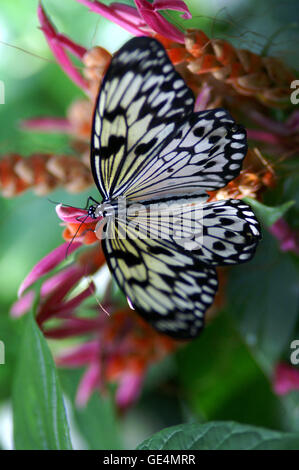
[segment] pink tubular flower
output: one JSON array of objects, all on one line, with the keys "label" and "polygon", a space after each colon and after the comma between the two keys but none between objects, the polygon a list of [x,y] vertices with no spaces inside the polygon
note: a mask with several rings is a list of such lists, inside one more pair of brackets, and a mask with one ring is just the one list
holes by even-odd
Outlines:
[{"label": "pink tubular flower", "polygon": [[34,299],[34,292],[32,291],[28,291],[13,304],[11,308],[11,313],[12,317],[17,318],[23,315],[29,311],[33,303]]},{"label": "pink tubular flower", "polygon": [[[18,317],[28,312],[34,302],[34,291],[29,289],[38,280],[49,273],[48,278],[42,282],[36,312],[36,320],[45,337],[57,340],[78,337],[80,343],[68,350],[60,353],[56,359],[57,365],[63,367],[87,367],[78,388],[76,401],[78,406],[84,406],[95,390],[105,393],[107,383],[116,383],[117,387],[115,399],[119,410],[123,411],[135,402],[140,394],[147,369],[151,364],[160,360],[175,349],[179,343],[158,333],[128,307],[123,308],[111,297],[111,284],[107,286],[100,305],[84,306],[84,301],[93,295],[95,290],[94,282],[91,282],[77,293],[78,284],[83,279],[99,270],[106,263],[100,242],[94,232],[98,219],[91,219],[86,210],[58,205],[56,211],[65,228],[63,234],[67,241],[42,259],[31,271],[22,284],[19,299],[11,308],[12,317]],[[69,255],[80,247],[82,248],[72,263],[52,273],[65,259],[67,251]],[[87,341],[82,343],[82,335],[88,335]],[[83,307],[84,315],[80,312]]]},{"label": "pink tubular flower", "polygon": [[269,229],[270,233],[278,240],[281,250],[285,252],[290,251],[298,255],[299,253],[299,232],[292,229],[284,219],[280,217]]},{"label": "pink tubular flower", "polygon": [[138,36],[146,34],[142,29],[147,26],[142,20],[141,22],[137,11],[133,7],[126,5],[114,3],[109,6],[107,6],[98,1],[86,0],[75,0],[78,2],[86,6],[93,12],[99,14],[109,20],[117,24],[125,29],[132,34]]},{"label": "pink tubular flower", "polygon": [[89,217],[87,211],[83,209],[73,208],[74,207],[63,206],[62,204],[58,204],[56,207],[56,212],[59,218],[66,224],[79,224],[83,222],[85,226],[86,224],[95,223],[95,219]]},{"label": "pink tubular flower", "polygon": [[[67,250],[69,243],[64,243],[56,248],[50,253],[37,263],[22,283],[19,289],[18,294],[19,298],[23,294],[26,289],[46,274],[53,269],[64,260],[66,255]],[[74,242],[69,248],[68,254],[70,254],[76,250],[82,244],[79,242]]]},{"label": "pink tubular flower", "polygon": [[117,2],[107,6],[98,1],[84,0],[76,0],[80,3],[90,8],[90,10],[103,16],[121,26],[128,31],[136,36],[147,35],[152,31],[177,42],[184,43],[184,37],[183,33],[164,18],[159,12],[161,10],[175,10],[183,13],[182,17],[185,19],[190,19],[191,15],[187,6],[182,0],[154,0],[153,4],[146,0],[135,0],[137,10],[130,6],[122,4]]},{"label": "pink tubular flower", "polygon": [[194,110],[196,112],[202,111],[206,109],[208,109],[208,105],[210,100],[211,94],[211,89],[207,83],[203,84],[202,88],[198,95],[195,103]]},{"label": "pink tubular flower", "polygon": [[274,385],[273,383],[274,390],[277,395],[284,395],[294,390],[299,390],[299,369],[289,365],[285,363],[279,363],[276,367],[274,377]]},{"label": "pink tubular flower", "polygon": [[[92,282],[84,291],[68,300],[68,295],[83,277],[89,274],[85,266],[73,264],[55,274],[43,283],[40,292],[40,300],[36,318],[38,323],[41,327],[45,321],[56,315],[60,316],[69,314],[73,311],[89,296],[94,293],[94,286]],[[18,317],[26,313],[31,308],[34,298],[34,292],[30,290],[13,305],[11,311],[12,316]]]},{"label": "pink tubular flower", "polygon": [[86,91],[88,90],[88,82],[83,78],[69,58],[64,49],[66,49],[81,59],[82,59],[86,51],[86,49],[75,43],[65,36],[57,33],[46,14],[41,4],[38,4],[38,16],[42,30],[45,36],[49,46],[53,53],[57,61],[66,74],[81,88]]},{"label": "pink tubular flower", "polygon": [[[37,263],[23,281],[18,291],[19,299],[12,307],[11,312],[12,316],[17,317],[25,313],[31,308],[34,298],[34,294],[33,290],[25,291],[40,279],[50,273],[64,261],[70,255],[83,245],[98,242],[96,237],[93,233],[96,224],[95,220],[88,217],[88,213],[84,210],[58,205],[56,208],[56,212],[66,227],[64,232],[67,241],[52,251]],[[40,292],[41,300],[37,316],[38,323],[41,324],[49,318],[57,314],[67,314],[75,309],[89,296],[94,292],[94,286],[93,284],[74,297],[68,300],[68,294],[82,278],[94,272],[102,266],[104,262],[104,257],[100,249],[99,243],[96,244],[95,253],[90,253],[90,259],[86,258],[84,253],[79,256],[77,262],[70,265],[51,275],[51,277],[43,282]],[[76,240],[73,239],[76,234]]]},{"label": "pink tubular flower", "polygon": [[21,127],[28,130],[32,129],[42,131],[59,132],[69,134],[71,131],[71,126],[67,119],[63,118],[47,118],[39,118],[29,119],[21,123]]},{"label": "pink tubular flower", "polygon": [[95,287],[93,283],[92,283],[81,293],[70,299],[67,296],[83,277],[89,274],[88,270],[83,266],[79,266],[75,264],[62,271],[64,275],[63,282],[57,287],[45,298],[43,298],[37,316],[37,321],[41,326],[47,320],[57,315],[61,317],[65,315],[69,315],[89,296],[94,293]]},{"label": "pink tubular flower", "polygon": [[[78,99],[69,107],[66,118],[48,117],[40,117],[24,121],[21,126],[25,129],[46,132],[59,132],[73,136],[73,147],[79,145],[82,153],[89,150],[89,139],[91,131],[91,120],[94,107],[94,101],[97,95],[99,86],[112,57],[104,48],[97,46],[88,50],[57,31],[47,15],[41,3],[38,4],[38,17],[42,31],[58,63],[62,69],[88,96],[84,99]],[[136,8],[118,2],[114,2],[107,6],[98,1],[84,0],[76,0],[91,9],[90,10],[116,23],[131,33],[136,36],[160,34],[169,40],[184,44],[184,34],[169,22],[160,14],[160,10],[175,10],[182,13],[183,18],[192,18],[188,8],[182,0],[155,0],[152,4],[145,0],[136,0]],[[82,63],[83,75],[69,58],[68,52],[77,57]]]},{"label": "pink tubular flower", "polygon": [[135,0],[136,5],[141,17],[143,18],[146,23],[153,31],[179,43],[184,43],[185,39],[183,33],[166,20],[158,11],[167,9],[172,10],[180,11],[184,13],[182,16],[186,19],[190,19],[191,15],[187,7],[183,1],[177,0],[155,0],[152,4],[145,0]]},{"label": "pink tubular flower", "polygon": [[136,402],[140,394],[145,374],[143,369],[136,369],[135,370],[129,371],[123,374],[119,382],[119,385],[116,394],[116,402],[120,410],[124,410],[133,404],[132,403]]},{"label": "pink tubular flower", "polygon": [[[98,92],[99,86],[111,59],[111,54],[103,48],[99,46],[95,46],[89,50],[74,42],[69,38],[62,34],[57,32],[41,4],[38,4],[38,16],[42,31],[58,63],[64,72],[86,93],[87,97],[77,99],[71,104],[65,118],[53,117],[40,117],[26,120],[21,123],[21,127],[27,130],[35,130],[45,132],[59,132],[73,136],[74,148],[79,141],[81,152],[88,151],[89,147],[89,141],[91,130],[91,124],[94,102]],[[78,58],[82,63],[82,75],[70,59],[67,53],[70,53]],[[82,148],[82,141],[85,145],[86,149]]]},{"label": "pink tubular flower", "polygon": [[76,404],[80,407],[84,407],[88,401],[91,395],[96,388],[100,389],[101,378],[100,369],[100,363],[97,358],[88,368],[84,374],[82,378],[77,391],[76,400]]},{"label": "pink tubular flower", "polygon": [[288,118],[285,122],[278,122],[256,111],[250,111],[249,114],[253,121],[259,125],[262,129],[248,129],[247,132],[249,138],[256,141],[262,142],[271,147],[271,151],[275,151],[280,154],[283,151],[289,156],[298,151],[299,145],[299,111],[295,110]]},{"label": "pink tubular flower", "polygon": [[[115,399],[118,410],[124,411],[137,400],[141,392],[146,371],[149,365],[160,360],[166,355],[174,350],[178,346],[175,341],[156,332],[134,312],[127,308],[116,311],[112,301],[107,301],[109,296],[106,296],[105,309],[109,310],[111,315],[106,315],[102,312],[98,318],[98,323],[90,333],[95,338],[86,343],[75,346],[62,353],[55,359],[58,366],[72,368],[86,366],[86,370],[79,385],[76,398],[77,406],[84,406],[94,391],[99,390],[104,394],[107,383],[117,383]],[[45,332],[46,336],[53,337],[50,330]]]}]

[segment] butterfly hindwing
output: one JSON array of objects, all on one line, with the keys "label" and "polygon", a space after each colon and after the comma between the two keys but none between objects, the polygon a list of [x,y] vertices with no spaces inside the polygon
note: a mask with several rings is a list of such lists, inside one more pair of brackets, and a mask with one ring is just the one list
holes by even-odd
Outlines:
[{"label": "butterfly hindwing", "polygon": [[215,270],[212,266],[235,264],[247,261],[253,256],[260,236],[260,227],[250,207],[241,200],[226,200],[202,204],[201,198],[185,198],[140,204],[129,204],[125,215],[120,218],[121,210],[107,221],[103,246],[107,261],[111,271],[121,288],[139,313],[157,329],[175,337],[186,338],[196,336],[204,321],[204,313],[213,300],[217,287]]},{"label": "butterfly hindwing", "polygon": [[[257,244],[261,237],[260,226],[251,208],[241,200],[222,200],[214,202],[202,203],[202,198],[186,197],[184,198],[166,199],[155,202],[132,203],[127,206],[126,216],[123,220],[135,237],[158,239],[176,246],[178,250],[188,251],[199,259],[204,264],[216,266],[239,264],[250,260],[254,254]],[[127,228],[123,233],[126,237]]]},{"label": "butterfly hindwing", "polygon": [[[197,336],[204,324],[204,314],[213,301],[217,288],[217,277],[215,269],[202,263],[188,252],[183,253],[174,246],[160,239],[135,237],[129,226],[120,224],[115,230],[115,236],[102,241],[107,262],[113,276],[135,309],[155,328],[161,332],[179,339],[187,339]],[[117,236],[120,229],[122,236]]]},{"label": "butterfly hindwing", "polygon": [[203,208],[203,229],[202,246],[198,253],[201,261],[209,265],[218,266],[230,265],[243,263],[249,261],[255,253],[257,245],[261,238],[261,228],[250,206],[246,204],[241,200],[234,199],[206,203]]}]

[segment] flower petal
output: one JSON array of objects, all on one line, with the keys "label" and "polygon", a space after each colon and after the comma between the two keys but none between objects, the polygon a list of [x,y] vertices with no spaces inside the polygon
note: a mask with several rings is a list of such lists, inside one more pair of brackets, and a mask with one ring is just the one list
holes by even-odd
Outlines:
[{"label": "flower petal", "polygon": [[[74,45],[70,39],[67,43],[65,36],[60,36],[64,39],[61,41],[59,33],[57,34],[53,26],[47,16],[41,4],[39,2],[38,9],[38,16],[41,26],[43,32],[50,48],[57,61],[66,74],[81,88],[87,91],[89,87],[87,82],[80,74],[75,66],[70,60],[65,52],[63,47],[67,47],[69,50],[71,42]],[[78,50],[78,54],[83,53]]]},{"label": "flower petal", "polygon": [[184,1],[180,0],[154,0],[153,4],[153,8],[156,10],[173,10],[183,12],[182,18],[186,19],[190,19],[193,17],[192,16],[187,6]]},{"label": "flower petal", "polygon": [[87,51],[87,49],[76,43],[66,36],[62,34],[58,33],[57,38],[60,44],[61,45],[65,48],[69,50],[70,52],[81,60],[82,60]]},{"label": "flower petal", "polygon": [[197,97],[195,102],[194,109],[195,112],[202,111],[208,109],[208,104],[210,100],[211,94],[211,87],[205,83],[204,83]]},{"label": "flower petal", "polygon": [[184,43],[184,34],[178,29],[169,22],[159,13],[154,10],[153,5],[149,3],[145,0],[135,0],[136,5],[141,16],[149,27],[157,33],[163,36],[173,40],[180,43]]},{"label": "flower petal", "polygon": [[50,295],[43,304],[36,318],[39,325],[40,325],[53,316],[57,314],[63,307],[64,303],[63,301],[65,297],[82,278],[83,277],[88,274],[88,267],[84,267],[76,264],[74,264],[64,269],[66,275],[63,283],[59,284],[57,288]]},{"label": "flower petal", "polygon": [[95,219],[92,218],[88,216],[88,210],[73,207],[65,206],[62,204],[58,204],[56,207],[56,212],[59,218],[68,224],[79,224],[83,222],[87,224],[90,223],[95,223]]},{"label": "flower petal", "polygon": [[71,314],[84,300],[94,294],[95,290],[95,286],[93,282],[90,285],[79,294],[69,300],[64,302],[56,307],[58,308],[53,307],[52,315],[56,315],[58,317],[67,313],[67,314]]},{"label": "flower petal", "polygon": [[17,318],[21,316],[29,311],[33,303],[34,297],[34,291],[28,291],[28,292],[14,303],[11,308],[10,312],[12,316],[13,317]]},{"label": "flower petal", "polygon": [[136,8],[128,5],[116,2],[114,2],[109,5],[117,15],[122,17],[122,18],[134,23],[136,26],[141,27],[146,27],[146,25],[144,21],[140,16]]},{"label": "flower petal", "polygon": [[279,395],[284,395],[288,393],[293,390],[299,390],[299,370],[287,364],[281,363],[276,366],[274,381],[274,391]]},{"label": "flower petal", "polygon": [[[62,339],[81,336],[89,333],[93,333],[99,329],[101,325],[97,318],[96,319],[90,318],[72,318],[64,320],[63,326],[55,328],[43,328],[43,333],[47,338],[58,339]],[[61,318],[58,314],[56,318]],[[67,315],[62,316],[68,316]]]},{"label": "flower petal", "polygon": [[296,253],[294,254],[299,254],[299,232],[292,229],[284,219],[280,217],[269,229],[270,233],[277,239],[280,245],[280,249],[283,251],[290,251]]},{"label": "flower petal", "polygon": [[80,367],[84,365],[89,363],[97,357],[99,349],[99,343],[96,339],[95,341],[91,341],[82,345],[77,346],[70,348],[62,353],[61,355],[56,357],[55,361],[58,366],[65,367]]},{"label": "flower petal", "polygon": [[286,122],[286,125],[291,132],[298,132],[299,130],[299,111],[297,110],[290,115]]},{"label": "flower petal", "polygon": [[93,392],[96,388],[100,387],[101,383],[101,373],[100,362],[97,360],[96,362],[92,363],[83,376],[80,383],[77,391],[76,400],[76,404],[80,407],[84,407],[88,401]]},{"label": "flower petal", "polygon": [[117,10],[107,6],[98,1],[84,0],[75,0],[78,2],[88,7],[92,11],[96,13],[117,24],[125,29],[132,34],[136,36],[144,35],[144,32],[138,28],[135,24],[127,19],[125,14],[122,18],[122,15],[117,13]]},{"label": "flower petal", "polygon": [[116,403],[119,409],[124,410],[126,409],[136,401],[141,393],[142,385],[144,378],[144,373],[139,371],[127,371],[122,373],[120,378],[118,387],[116,393]]},{"label": "flower petal", "polygon": [[44,297],[48,296],[50,294],[61,285],[65,284],[65,282],[73,276],[78,270],[76,265],[71,265],[66,268],[61,270],[57,273],[53,275],[48,279],[44,281],[41,287],[41,296]]},{"label": "flower petal", "polygon": [[63,261],[66,257],[66,253],[70,254],[82,245],[80,242],[76,242],[70,243],[66,242],[56,248],[37,263],[24,280],[21,285],[18,292],[19,298],[26,289],[40,278],[46,274]]},{"label": "flower petal", "polygon": [[71,125],[67,119],[61,118],[53,118],[48,117],[44,118],[42,117],[40,118],[30,119],[26,120],[21,123],[21,128],[25,129],[29,129],[40,130],[43,132],[61,132],[66,134],[71,133],[72,129]]}]

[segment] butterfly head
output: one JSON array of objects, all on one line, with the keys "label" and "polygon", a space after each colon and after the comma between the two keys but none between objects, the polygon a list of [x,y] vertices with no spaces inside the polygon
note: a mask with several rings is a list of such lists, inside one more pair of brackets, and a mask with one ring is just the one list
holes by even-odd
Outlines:
[{"label": "butterfly head", "polygon": [[103,218],[104,218],[113,214],[115,210],[115,208],[112,204],[105,202],[101,204],[94,204],[89,206],[88,211],[88,216],[94,219]]},{"label": "butterfly head", "polygon": [[94,204],[90,206],[89,205],[88,212],[88,216],[94,219],[96,219],[103,216],[100,205],[96,205]]}]

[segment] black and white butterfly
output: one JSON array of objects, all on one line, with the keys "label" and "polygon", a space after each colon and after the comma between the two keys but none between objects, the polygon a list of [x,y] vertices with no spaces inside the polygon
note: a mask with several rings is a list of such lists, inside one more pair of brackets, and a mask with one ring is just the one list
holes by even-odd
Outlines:
[{"label": "black and white butterfly", "polygon": [[[91,165],[95,182],[103,199],[102,203],[89,207],[89,214],[94,217],[104,216],[104,233],[102,245],[111,273],[136,310],[159,331],[176,338],[185,339],[197,336],[204,324],[204,314],[213,301],[218,285],[215,266],[236,264],[251,260],[260,237],[260,227],[250,207],[240,200],[229,200],[207,203],[207,192],[221,188],[238,175],[247,150],[246,133],[243,127],[236,124],[228,112],[222,108],[194,113],[194,96],[174,68],[161,44],[153,38],[139,37],[130,40],[114,55],[101,86],[95,109],[91,142]],[[126,213],[117,208],[122,200],[126,200]],[[184,235],[177,236],[178,231]]]}]

